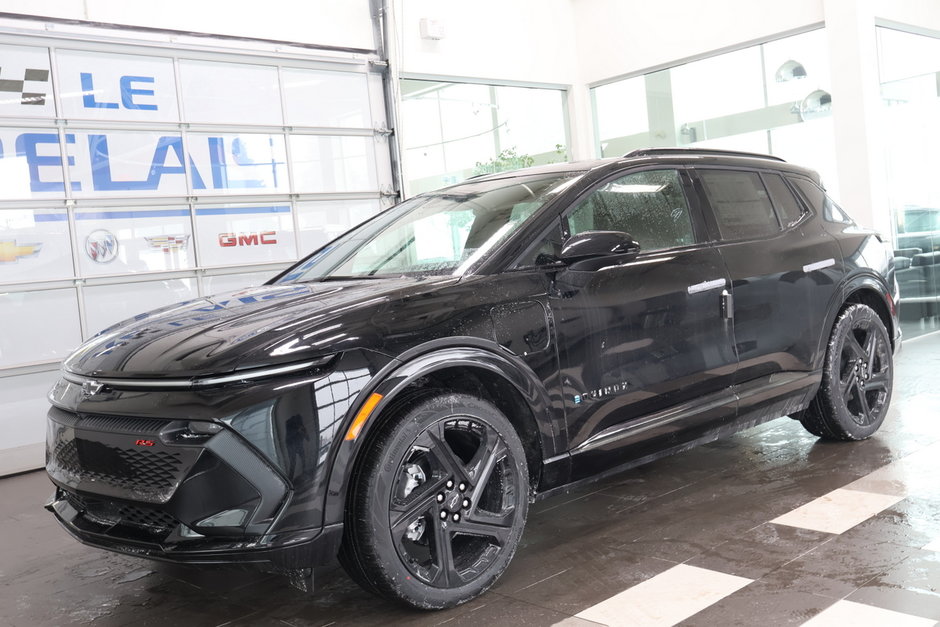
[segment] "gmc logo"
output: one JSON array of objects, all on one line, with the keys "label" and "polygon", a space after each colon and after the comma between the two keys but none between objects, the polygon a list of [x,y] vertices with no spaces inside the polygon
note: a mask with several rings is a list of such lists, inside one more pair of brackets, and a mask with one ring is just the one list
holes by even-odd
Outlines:
[{"label": "gmc logo", "polygon": [[223,233],[219,235],[219,243],[221,247],[227,247],[261,245],[268,245],[277,244],[276,231],[266,231],[258,233]]}]

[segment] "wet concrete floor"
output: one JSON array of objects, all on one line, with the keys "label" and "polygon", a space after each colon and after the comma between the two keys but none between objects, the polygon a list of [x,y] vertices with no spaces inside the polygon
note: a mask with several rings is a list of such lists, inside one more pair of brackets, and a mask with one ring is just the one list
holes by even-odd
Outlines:
[{"label": "wet concrete floor", "polygon": [[[320,589],[310,597],[292,589],[283,578],[230,568],[197,568],[160,564],[85,547],[69,537],[41,507],[52,488],[42,471],[0,479],[0,626],[57,625],[261,625],[398,624],[591,625],[575,615],[681,564],[746,578],[752,582],[683,620],[686,625],[770,625],[801,624],[840,602],[849,601],[937,621],[940,616],[940,333],[930,333],[906,343],[897,361],[894,399],[886,424],[875,437],[860,443],[825,443],[806,433],[796,421],[781,419],[706,446],[653,463],[565,495],[534,504],[520,550],[503,578],[484,597],[452,610],[429,614],[402,609],[362,591],[339,569],[319,576]],[[905,473],[885,475],[898,501],[840,534],[768,522],[885,467],[888,471],[920,451],[926,453]]]}]

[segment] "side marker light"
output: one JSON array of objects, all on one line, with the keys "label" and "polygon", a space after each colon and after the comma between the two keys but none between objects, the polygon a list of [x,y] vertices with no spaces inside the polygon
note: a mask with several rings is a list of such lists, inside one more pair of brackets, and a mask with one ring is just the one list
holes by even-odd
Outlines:
[{"label": "side marker light", "polygon": [[345,436],[345,441],[352,441],[356,439],[365,423],[371,415],[374,410],[383,397],[382,394],[372,393],[360,409]]}]

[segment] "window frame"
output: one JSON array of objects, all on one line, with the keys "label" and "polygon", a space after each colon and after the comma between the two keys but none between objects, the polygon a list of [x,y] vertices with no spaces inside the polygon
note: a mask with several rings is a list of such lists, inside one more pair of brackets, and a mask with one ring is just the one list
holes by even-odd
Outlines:
[{"label": "window frame", "polygon": [[[788,179],[790,175],[795,173],[784,172],[770,168],[762,168],[735,166],[713,165],[706,166],[695,166],[690,168],[697,192],[700,196],[700,200],[714,241],[724,243],[732,243],[770,240],[785,234],[791,230],[805,223],[814,213],[800,193],[794,187]],[[777,232],[759,237],[727,238],[721,234],[717,214],[708,197],[700,172],[704,170],[716,170],[744,172],[758,175],[760,181],[765,191],[779,228]],[[781,177],[803,210],[800,220],[791,224],[784,222],[785,215],[781,209],[774,201],[764,178],[769,174],[775,174]]]},{"label": "window frame", "polygon": [[560,206],[550,209],[551,223],[541,230],[524,249],[522,253],[518,255],[505,267],[504,271],[511,271],[541,269],[556,270],[565,266],[560,261],[544,265],[522,264],[549,235],[558,228],[562,246],[571,236],[567,216],[581,205],[584,200],[599,189],[610,183],[629,175],[647,171],[675,170],[679,177],[681,191],[685,197],[692,226],[694,242],[686,245],[647,251],[641,249],[638,258],[666,253],[673,251],[693,249],[714,243],[704,215],[704,208],[694,188],[693,179],[690,174],[691,166],[684,164],[644,164],[612,172],[587,186],[569,201]]}]

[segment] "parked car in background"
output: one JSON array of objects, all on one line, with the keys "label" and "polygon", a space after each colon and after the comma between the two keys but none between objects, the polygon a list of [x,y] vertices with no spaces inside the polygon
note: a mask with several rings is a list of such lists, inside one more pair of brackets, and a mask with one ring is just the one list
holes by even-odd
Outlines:
[{"label": "parked car in background", "polygon": [[832,440],[860,440],[873,434],[884,421],[892,393],[894,351],[900,342],[893,257],[878,234],[859,227],[827,196],[814,172],[769,156],[707,150],[649,149],[613,159],[546,166],[480,177],[405,201],[335,239],[261,287],[184,302],[137,316],[99,333],[70,355],[50,396],[46,467],[56,489],[48,507],[68,531],[87,544],[140,557],[191,563],[247,562],[289,574],[299,587],[312,587],[312,569],[336,559],[366,589],[418,608],[444,608],[464,602],[487,590],[507,567],[520,541],[530,502],[783,415],[798,419],[813,435]]}]

